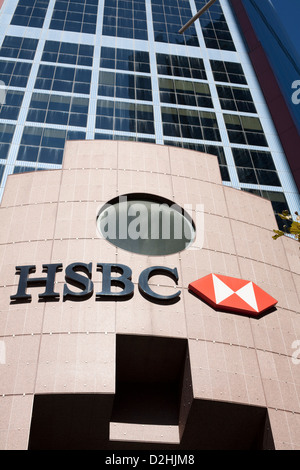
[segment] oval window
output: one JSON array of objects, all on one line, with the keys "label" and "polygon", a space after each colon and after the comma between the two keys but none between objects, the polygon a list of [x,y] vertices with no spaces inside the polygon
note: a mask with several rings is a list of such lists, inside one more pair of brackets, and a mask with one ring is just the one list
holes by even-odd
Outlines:
[{"label": "oval window", "polygon": [[128,194],[114,199],[103,206],[100,211],[97,217],[97,225],[99,233],[107,240],[118,247],[131,252],[145,255],[158,256],[168,255],[182,251],[188,247],[194,241],[196,232],[194,224],[191,218],[187,212],[176,204],[164,198],[152,195],[144,194]]}]

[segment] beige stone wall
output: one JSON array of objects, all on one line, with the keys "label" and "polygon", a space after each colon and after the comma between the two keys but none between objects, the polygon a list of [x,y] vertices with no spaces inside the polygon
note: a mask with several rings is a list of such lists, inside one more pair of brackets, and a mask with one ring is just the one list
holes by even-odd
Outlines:
[{"label": "beige stone wall", "polygon": [[[267,201],[222,185],[216,157],[171,147],[140,143],[103,141],[67,142],[62,170],[10,175],[5,191],[0,211],[0,341],[5,342],[6,364],[0,364],[0,449],[27,449],[34,394],[69,393],[94,393],[113,394],[115,390],[115,347],[116,333],[188,338],[194,398],[262,406],[268,408],[276,449],[300,449],[300,366],[292,362],[293,342],[300,339],[300,268],[299,245],[291,239],[273,241],[271,228],[276,226],[271,204]],[[136,288],[134,297],[126,302],[95,302],[95,296],[84,302],[38,303],[38,288],[31,288],[32,303],[10,305],[10,295],[15,294],[19,280],[14,266],[32,264],[38,266],[36,276],[41,276],[42,264],[62,262],[64,266],[77,261],[93,264],[93,279],[96,291],[100,291],[100,273],[96,272],[96,262],[122,263],[131,267],[135,285],[141,271],[149,266],[160,265],[178,268],[181,302],[170,306],[152,304],[141,296]],[[158,194],[180,204],[204,204],[205,236],[203,248],[164,257],[147,257],[126,252],[99,238],[96,229],[96,216],[102,205],[114,197],[131,192]],[[251,280],[278,300],[276,311],[257,319],[216,311],[187,291],[189,283],[212,272]],[[155,276],[153,289],[166,292],[174,291],[173,282]],[[56,276],[58,292],[62,292],[65,277],[63,271]],[[155,431],[148,430],[148,439]],[[175,430],[170,429],[171,441]]]}]

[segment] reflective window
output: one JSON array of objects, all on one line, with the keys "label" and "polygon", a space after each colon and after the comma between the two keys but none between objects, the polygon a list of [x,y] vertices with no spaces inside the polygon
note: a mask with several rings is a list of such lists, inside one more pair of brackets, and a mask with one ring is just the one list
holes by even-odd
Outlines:
[{"label": "reflective window", "polygon": [[42,57],[42,61],[47,62],[63,63],[72,65],[91,66],[93,65],[93,59],[94,47],[87,45],[81,45],[74,43],[68,43],[52,41],[46,41]]},{"label": "reflective window", "polygon": [[165,136],[179,137],[191,139],[217,141],[221,141],[221,138],[215,114],[211,112],[207,112],[189,109],[185,109],[162,107],[161,109],[163,125],[163,131]]},{"label": "reflective window", "polygon": [[14,168],[13,174],[18,174],[28,172],[37,171],[37,168],[25,166],[16,165]]},{"label": "reflective window", "polygon": [[211,65],[215,81],[222,82],[226,82],[236,84],[248,84],[241,64],[232,62],[226,62],[215,60],[210,60]]},{"label": "reflective window", "polygon": [[58,91],[68,92],[72,93],[89,94],[90,90],[91,76],[91,70],[68,67],[55,66],[42,64],[40,65],[35,86],[36,89],[40,89]]},{"label": "reflective window", "polygon": [[155,138],[148,137],[142,136],[123,135],[109,134],[99,133],[95,133],[95,140],[121,140],[126,141],[143,142],[154,143],[155,145]]},{"label": "reflective window", "polygon": [[102,47],[101,52],[101,56],[100,67],[103,68],[126,70],[136,72],[150,73],[149,52],[123,49],[117,49],[106,47]]},{"label": "reflective window", "polygon": [[146,76],[121,73],[100,71],[99,76],[99,82],[98,95],[103,96],[107,96],[121,98],[133,99],[148,101],[152,101],[152,92],[151,77]]},{"label": "reflective window", "polygon": [[0,50],[0,56],[12,58],[21,59],[33,60],[34,58],[38,42],[38,40],[29,38],[25,38],[12,36],[6,36],[3,41],[2,46]]},{"label": "reflective window", "polygon": [[50,25],[50,29],[84,33],[95,34],[96,30],[98,7],[98,0],[56,0]]},{"label": "reflective window", "polygon": [[256,108],[250,91],[248,88],[224,86],[218,85],[217,89],[222,109],[233,111],[243,112],[248,113],[257,113]]},{"label": "reflective window", "polygon": [[13,137],[15,129],[15,125],[7,124],[0,123],[0,158],[3,159],[7,159],[10,147]]},{"label": "reflective window", "polygon": [[161,102],[166,103],[170,103],[182,105],[195,106],[211,108],[213,107],[210,91],[209,85],[204,83],[195,82],[179,80],[174,80],[170,79],[160,78],[159,80],[160,98]]},{"label": "reflective window", "polygon": [[0,164],[0,185],[2,182],[2,180],[5,168],[5,165]]},{"label": "reflective window", "polygon": [[166,43],[183,44],[199,47],[199,44],[194,24],[192,25],[183,34],[179,34],[179,30],[191,19],[193,15],[191,10],[189,1],[185,0],[151,0],[152,8],[153,25],[155,41]]},{"label": "reflective window", "polygon": [[33,93],[27,117],[27,121],[54,124],[67,125],[79,127],[86,127],[88,111],[89,100],[85,98],[56,95],[51,95],[40,93]]},{"label": "reflective window", "polygon": [[31,63],[0,60],[0,80],[4,82],[7,87],[26,87],[31,69],[32,65]]},{"label": "reflective window", "polygon": [[268,146],[268,144],[259,118],[250,117],[234,115],[224,115],[224,118],[230,142],[233,143],[243,144],[257,146]]},{"label": "reflective window", "polygon": [[146,13],[145,0],[106,0],[104,8],[103,29],[103,35],[108,36],[130,38],[146,40],[148,39],[147,28]]},{"label": "reflective window", "polygon": [[281,186],[281,185],[275,166],[271,153],[253,150],[243,149],[237,149],[233,148],[232,150],[240,182],[272,186]]},{"label": "reflective window", "polygon": [[[236,51],[234,43],[221,6],[219,0],[217,0],[199,19],[201,25],[204,38],[207,47],[214,49],[219,49],[231,51]],[[207,0],[195,0],[197,11],[204,7],[207,3]]]},{"label": "reflective window", "polygon": [[44,21],[49,4],[49,0],[19,0],[18,4],[11,22],[12,25],[29,26],[27,27],[41,28],[43,27]]},{"label": "reflective window", "polygon": [[206,80],[207,78],[203,60],[199,58],[188,57],[173,55],[163,54],[159,53],[161,54],[156,54],[157,64],[157,68],[158,74],[163,75],[169,75],[173,76],[193,78]]},{"label": "reflective window", "polygon": [[39,162],[43,163],[60,164],[62,163],[64,146],[66,138],[66,130],[44,128],[32,127],[25,127],[23,133],[17,159],[19,161]]},{"label": "reflective window", "polygon": [[114,101],[98,100],[97,107],[96,128],[99,129],[115,131],[121,131],[135,133],[154,134],[154,121],[153,108],[151,105]]},{"label": "reflective window", "polygon": [[1,105],[0,106],[0,119],[11,120],[17,120],[19,115],[24,95],[24,92],[18,91],[16,91],[8,89],[6,93],[5,102],[5,104]]}]

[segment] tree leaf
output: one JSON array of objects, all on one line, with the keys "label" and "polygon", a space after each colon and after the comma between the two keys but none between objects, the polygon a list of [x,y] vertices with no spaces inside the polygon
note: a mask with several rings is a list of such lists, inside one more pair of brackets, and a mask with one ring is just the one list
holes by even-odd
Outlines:
[{"label": "tree leaf", "polygon": [[299,235],[300,233],[300,223],[298,222],[293,221],[293,222],[290,228],[290,233],[292,234]]}]

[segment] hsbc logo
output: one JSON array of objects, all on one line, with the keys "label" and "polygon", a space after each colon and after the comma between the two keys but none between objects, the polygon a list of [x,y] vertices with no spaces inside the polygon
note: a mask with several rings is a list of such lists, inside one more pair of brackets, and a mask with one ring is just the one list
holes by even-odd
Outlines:
[{"label": "hsbc logo", "polygon": [[277,301],[267,293],[251,281],[215,274],[211,274],[189,284],[189,288],[194,294],[208,303],[214,308],[235,313],[246,314],[253,317],[257,317],[276,305]]},{"label": "hsbc logo", "polygon": [[[277,301],[251,281],[243,280],[217,274],[211,274],[189,284],[188,288],[191,292],[214,308],[234,313],[246,314],[255,317],[275,306]],[[16,266],[16,272],[19,276],[19,284],[16,294],[10,296],[12,303],[31,302],[32,296],[27,290],[34,287],[45,287],[44,292],[38,294],[38,300],[43,301],[60,301],[60,294],[55,289],[56,274],[63,269],[63,264],[47,264],[43,265],[44,276],[32,276],[36,271],[36,265]],[[97,269],[102,275],[102,291],[95,294],[98,301],[113,300],[117,301],[130,299],[134,294],[134,285],[132,281],[132,270],[127,266],[119,264],[97,263]],[[65,270],[65,282],[62,296],[63,300],[83,301],[91,297],[94,293],[94,284],[92,280],[92,263],[87,264],[78,262],[67,266]],[[161,295],[155,292],[148,282],[154,275],[162,275],[172,279],[176,288],[179,279],[177,268],[171,268],[160,266],[147,268],[140,273],[138,281],[139,292],[150,302],[171,304],[180,301],[181,291],[177,290],[171,295]],[[116,293],[111,286],[117,286],[121,289]]]}]

